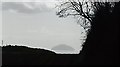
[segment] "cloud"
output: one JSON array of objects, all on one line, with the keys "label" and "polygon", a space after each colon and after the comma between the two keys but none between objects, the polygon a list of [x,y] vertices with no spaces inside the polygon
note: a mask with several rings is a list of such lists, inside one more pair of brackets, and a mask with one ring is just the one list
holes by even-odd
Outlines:
[{"label": "cloud", "polygon": [[47,12],[51,10],[52,9],[48,7],[45,3],[37,2],[3,2],[2,5],[2,10],[6,11],[6,10],[10,11],[11,10],[15,12],[15,11],[21,13],[23,13],[34,14],[43,12]]},{"label": "cloud", "polygon": [[1,0],[1,2],[55,2],[57,0]]}]

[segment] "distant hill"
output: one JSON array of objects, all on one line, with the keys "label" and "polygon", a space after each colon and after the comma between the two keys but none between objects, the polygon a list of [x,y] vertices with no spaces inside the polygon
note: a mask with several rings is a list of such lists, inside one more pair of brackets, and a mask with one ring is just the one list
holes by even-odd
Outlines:
[{"label": "distant hill", "polygon": [[62,44],[58,45],[52,48],[52,50],[59,51],[75,51],[75,49],[70,46],[69,46],[65,44]]}]

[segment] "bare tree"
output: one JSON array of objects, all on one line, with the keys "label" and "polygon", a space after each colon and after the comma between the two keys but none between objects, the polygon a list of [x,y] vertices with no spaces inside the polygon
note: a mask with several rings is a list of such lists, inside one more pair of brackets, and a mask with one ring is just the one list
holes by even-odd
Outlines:
[{"label": "bare tree", "polygon": [[92,23],[94,16],[95,18],[95,14],[100,8],[104,7],[108,6],[106,7],[112,8],[114,5],[114,3],[99,2],[94,2],[87,0],[62,0],[62,2],[60,2],[60,5],[57,5],[58,9],[57,15],[60,17],[63,17],[72,16],[76,17],[78,21],[76,22],[78,23],[84,28],[87,33],[91,27],[91,23]]}]

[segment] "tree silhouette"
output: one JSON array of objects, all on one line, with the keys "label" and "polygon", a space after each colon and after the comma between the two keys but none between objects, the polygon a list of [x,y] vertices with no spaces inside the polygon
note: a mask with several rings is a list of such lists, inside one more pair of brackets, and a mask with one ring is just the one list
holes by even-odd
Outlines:
[{"label": "tree silhouette", "polygon": [[88,7],[89,2],[80,2],[79,0],[77,1],[73,0],[69,0],[67,1],[59,3],[61,4],[57,6],[58,8],[57,16],[58,15],[60,17],[74,16],[77,17],[78,21],[78,24],[80,20],[81,21],[84,23],[80,23],[81,26],[85,29],[91,28],[90,27],[89,22],[93,22],[92,21],[93,14],[92,13],[93,11],[89,5]]},{"label": "tree silhouette", "polygon": [[[62,2],[61,5],[58,6],[59,10],[57,13],[57,14],[59,17],[76,16],[78,17],[78,22],[80,22],[81,26],[89,33],[87,36],[86,42],[84,43],[83,48],[78,57],[76,57],[75,64],[118,64],[118,56],[119,51],[118,44],[118,34],[119,30],[118,25],[120,12],[120,2],[91,2],[87,2],[84,0],[83,1],[77,0],[67,0],[69,1]],[[79,21],[80,19],[82,21]],[[80,59],[83,58],[82,60]],[[90,28],[90,32],[89,30]]]},{"label": "tree silhouette", "polygon": [[[84,44],[83,49],[81,53],[81,54],[85,52],[86,53],[85,57],[86,55],[86,59],[84,61],[89,64],[118,64],[118,58],[119,54],[118,56],[119,51],[118,48],[119,50],[118,45],[119,47],[118,41],[118,37],[119,29],[118,22],[120,22],[119,18],[120,16],[120,12],[119,14],[120,8],[120,2],[114,2],[114,9],[113,7],[112,12],[109,7],[109,3],[105,3],[105,5],[100,7],[98,11],[96,13],[94,19],[93,17],[93,22],[91,23],[92,27],[91,25],[91,30],[88,35],[85,44],[84,42],[85,46]],[[90,61],[92,60],[93,62]]]},{"label": "tree silhouette", "polygon": [[114,8],[114,4],[112,1],[111,3],[105,2],[93,2],[84,0],[80,1],[82,0],[64,0],[66,1],[62,0],[64,1],[60,2],[60,5],[57,5],[58,9],[57,15],[60,17],[62,17],[73,16],[77,18],[78,22],[76,23],[79,23],[88,33],[88,29],[90,29],[91,25],[92,22],[94,17],[95,17],[95,13],[99,11],[101,7],[103,7],[107,6],[109,9],[109,11],[112,11],[113,6]]}]

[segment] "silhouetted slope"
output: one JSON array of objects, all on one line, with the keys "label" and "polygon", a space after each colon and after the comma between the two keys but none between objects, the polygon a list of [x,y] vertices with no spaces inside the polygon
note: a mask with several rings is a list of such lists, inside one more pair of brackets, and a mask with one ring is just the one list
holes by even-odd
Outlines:
[{"label": "silhouetted slope", "polygon": [[24,46],[3,46],[2,49],[3,53],[7,52],[8,53],[13,53],[17,52],[18,53],[27,53],[25,54],[29,53],[34,54],[32,53],[37,54],[35,53],[40,54],[56,54],[53,52],[48,50],[42,49],[38,48],[40,49],[36,48],[31,48]]},{"label": "silhouetted slope", "polygon": [[56,54],[54,52],[42,49],[36,49],[30,48],[23,46],[5,46],[7,47],[2,47],[2,64],[5,65],[36,65],[45,64],[45,62],[49,62],[49,59],[51,59],[53,54]]},{"label": "silhouetted slope", "polygon": [[30,48],[23,46],[4,46],[6,47],[2,47],[2,64],[3,66],[8,65],[72,65],[74,62],[74,58],[78,56],[80,55],[69,55],[71,54],[64,55],[56,54],[53,52],[47,50],[41,49],[36,49]]}]

